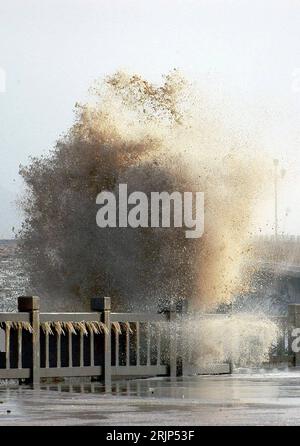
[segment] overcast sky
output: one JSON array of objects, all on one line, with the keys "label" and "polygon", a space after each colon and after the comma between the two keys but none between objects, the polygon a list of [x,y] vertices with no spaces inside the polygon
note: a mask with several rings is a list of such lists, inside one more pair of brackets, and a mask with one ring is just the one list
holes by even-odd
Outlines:
[{"label": "overcast sky", "polygon": [[260,136],[262,146],[280,159],[281,164],[288,171],[280,192],[280,229],[290,233],[300,233],[300,133],[300,2],[288,0],[250,0],[75,0],[0,0],[0,155],[0,237],[11,237],[11,226],[18,226],[20,218],[9,205],[23,188],[17,173],[19,164],[28,162],[29,155],[38,155],[49,150],[59,135],[71,125],[73,118],[73,108],[76,101],[83,99],[92,81],[122,68],[137,72],[152,80],[159,80],[161,75],[175,67],[183,70],[187,75],[216,96],[226,95],[234,106],[236,116],[251,114],[251,129],[261,126],[261,116],[265,117],[264,130]]}]

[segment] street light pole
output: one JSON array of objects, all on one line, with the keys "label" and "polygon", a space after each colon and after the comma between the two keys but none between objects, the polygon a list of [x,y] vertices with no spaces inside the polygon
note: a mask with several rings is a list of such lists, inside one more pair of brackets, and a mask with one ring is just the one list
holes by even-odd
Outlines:
[{"label": "street light pole", "polygon": [[278,159],[274,159],[273,161],[274,167],[274,206],[275,216],[274,214],[275,219],[274,223],[275,223],[274,227],[275,235],[275,241],[277,241],[278,235],[278,167],[279,161]]}]

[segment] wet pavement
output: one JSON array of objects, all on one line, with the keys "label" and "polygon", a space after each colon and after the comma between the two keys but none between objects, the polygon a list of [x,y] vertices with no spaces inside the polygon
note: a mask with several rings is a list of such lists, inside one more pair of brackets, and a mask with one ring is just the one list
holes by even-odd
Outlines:
[{"label": "wet pavement", "polygon": [[26,386],[0,386],[0,425],[161,425],[300,425],[300,370],[293,369],[289,371],[257,371],[253,373],[240,373],[231,375],[201,376],[178,378],[174,381],[168,378],[142,379],[113,383],[112,394],[106,394],[101,383],[70,383],[43,385],[34,390]]}]

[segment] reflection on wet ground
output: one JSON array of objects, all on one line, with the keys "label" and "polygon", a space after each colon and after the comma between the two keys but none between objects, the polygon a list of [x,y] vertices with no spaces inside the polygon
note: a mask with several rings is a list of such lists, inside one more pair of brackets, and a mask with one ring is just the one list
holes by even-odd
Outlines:
[{"label": "reflection on wet ground", "polygon": [[250,373],[246,371],[231,375],[211,376],[196,376],[173,379],[167,378],[141,379],[113,382],[111,393],[106,393],[103,384],[96,382],[74,382],[51,384],[42,384],[37,390],[26,386],[0,386],[0,425],[149,425],[211,425],[234,424],[250,425],[287,424],[300,424],[300,370],[293,369],[281,371],[257,371]]}]

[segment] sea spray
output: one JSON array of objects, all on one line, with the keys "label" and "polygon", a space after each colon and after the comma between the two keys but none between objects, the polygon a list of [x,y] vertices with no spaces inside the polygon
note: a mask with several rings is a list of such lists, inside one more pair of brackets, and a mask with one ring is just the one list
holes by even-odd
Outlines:
[{"label": "sea spray", "polygon": [[189,316],[184,318],[182,324],[178,325],[177,329],[181,334],[185,359],[188,363],[200,368],[209,366],[220,363],[230,363],[236,367],[248,367],[259,366],[269,362],[269,355],[273,346],[275,346],[281,334],[278,325],[273,321],[264,315],[245,314],[241,314],[198,315]]},{"label": "sea spray", "polygon": [[[228,126],[226,112],[218,113],[206,103],[202,95],[175,71],[165,77],[162,85],[154,85],[138,76],[120,72],[95,85],[92,90],[93,96],[88,104],[77,105],[75,124],[58,142],[48,156],[33,159],[29,165],[20,170],[27,186],[27,194],[22,203],[25,219],[19,237],[24,266],[29,276],[31,291],[43,297],[42,307],[59,310],[88,308],[90,297],[97,295],[111,295],[114,308],[157,308],[168,305],[170,298],[183,297],[191,301],[196,308],[212,309],[223,303],[228,303],[238,294],[248,289],[252,272],[243,267],[251,257],[250,236],[256,203],[266,184],[265,158],[256,147],[256,142],[245,139]],[[128,185],[129,192],[138,190],[149,194],[153,191],[205,192],[205,233],[200,239],[188,240],[184,237],[184,228],[105,228],[100,230],[96,225],[96,195],[105,190],[116,192],[120,183]]]}]

